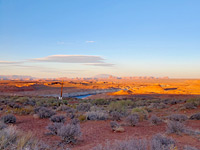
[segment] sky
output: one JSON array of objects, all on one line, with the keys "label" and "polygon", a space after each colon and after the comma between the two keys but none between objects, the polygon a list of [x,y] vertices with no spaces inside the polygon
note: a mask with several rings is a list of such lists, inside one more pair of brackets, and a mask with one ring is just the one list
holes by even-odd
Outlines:
[{"label": "sky", "polygon": [[160,77],[167,76],[171,78],[200,78],[200,0],[98,0],[0,0],[0,75],[29,75],[35,77],[91,77],[98,74],[110,74],[116,76],[151,76]]}]

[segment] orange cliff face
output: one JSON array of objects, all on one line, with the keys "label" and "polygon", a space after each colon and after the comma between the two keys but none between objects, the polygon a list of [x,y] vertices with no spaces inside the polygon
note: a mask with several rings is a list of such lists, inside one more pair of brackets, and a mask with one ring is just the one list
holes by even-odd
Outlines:
[{"label": "orange cliff face", "polygon": [[156,81],[159,83],[155,83],[152,81],[144,81],[139,83],[135,83],[132,85],[128,84],[128,83],[122,87],[122,90],[117,92],[109,93],[109,95],[125,95],[144,94],[183,94],[200,95],[200,81],[198,80],[173,80],[167,80],[165,81]]},{"label": "orange cliff face", "polygon": [[[130,78],[132,79],[103,79],[99,80],[91,79],[90,80],[86,79],[86,80],[82,79],[70,80],[64,81],[64,87],[67,93],[68,92],[74,92],[83,90],[87,91],[88,90],[103,89],[118,88],[122,90],[116,92],[110,93],[107,94],[110,95],[123,95],[146,94],[173,94],[200,95],[200,80],[188,79],[134,79]],[[8,80],[6,81],[0,81],[0,92],[5,93],[5,92],[14,91],[34,91],[37,93],[43,93],[43,91],[54,93],[55,90],[59,93],[61,85],[61,81],[60,80],[56,80],[52,81],[52,80],[29,81],[12,81]]]}]

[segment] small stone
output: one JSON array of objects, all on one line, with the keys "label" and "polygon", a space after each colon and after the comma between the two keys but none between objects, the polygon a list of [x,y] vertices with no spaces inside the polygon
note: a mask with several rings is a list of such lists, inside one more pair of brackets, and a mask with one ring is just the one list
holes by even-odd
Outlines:
[{"label": "small stone", "polygon": [[124,128],[120,126],[120,127],[113,128],[114,132],[125,132],[125,129]]},{"label": "small stone", "polygon": [[39,115],[38,114],[34,114],[33,117],[33,118],[38,119],[39,119]]}]

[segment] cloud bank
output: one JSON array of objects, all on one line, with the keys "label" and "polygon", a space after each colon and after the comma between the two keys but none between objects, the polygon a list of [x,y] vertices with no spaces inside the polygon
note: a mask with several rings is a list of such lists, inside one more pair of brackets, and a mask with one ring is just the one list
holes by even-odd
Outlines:
[{"label": "cloud bank", "polygon": [[100,66],[113,66],[113,64],[111,64],[104,62],[105,59],[99,56],[87,55],[53,55],[49,56],[40,58],[37,58],[29,60],[29,61],[36,62],[47,62],[64,63],[77,63],[89,65]]},{"label": "cloud bank", "polygon": [[[24,61],[0,61],[0,65],[10,65],[26,67],[28,66],[22,65],[28,63],[40,62],[47,63],[45,62],[60,63],[76,63],[85,65],[94,66],[110,67],[114,66],[114,64],[108,63],[105,62],[105,59],[100,56],[88,55],[50,55],[50,56],[38,58],[31,59]],[[30,66],[29,66],[30,68],[32,67]]]},{"label": "cloud bank", "polygon": [[23,62],[10,61],[0,61],[0,64],[18,64]]}]

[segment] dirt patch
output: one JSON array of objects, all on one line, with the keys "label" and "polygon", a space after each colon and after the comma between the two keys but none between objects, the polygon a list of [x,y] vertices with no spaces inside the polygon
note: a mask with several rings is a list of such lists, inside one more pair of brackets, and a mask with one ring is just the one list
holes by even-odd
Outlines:
[{"label": "dirt patch", "polygon": [[[125,132],[121,133],[115,133],[111,131],[110,125],[110,121],[108,120],[106,121],[88,121],[81,123],[81,127],[82,135],[81,140],[77,145],[70,147],[74,150],[87,150],[99,144],[103,144],[107,141],[124,140],[130,138],[137,138],[141,139],[145,138],[150,140],[152,136],[158,133],[166,134],[166,124],[164,123],[161,124],[156,126],[152,125],[147,121],[140,122],[136,127],[122,126],[125,128]],[[59,143],[60,139],[59,137],[55,136],[46,135],[45,133],[47,133],[46,126],[50,123],[49,119],[35,119],[31,116],[17,116],[17,122],[16,124],[17,128],[25,132],[29,132],[29,131],[34,133],[36,137],[40,139],[46,143],[53,146]],[[198,139],[194,137],[186,135],[180,135],[182,136],[172,134],[167,136],[173,137],[176,140],[179,147],[181,147],[184,145],[191,145],[200,148],[200,143]],[[200,125],[199,121],[188,121],[186,125],[194,129],[200,129]]]}]

